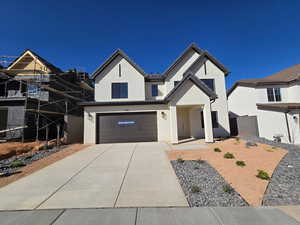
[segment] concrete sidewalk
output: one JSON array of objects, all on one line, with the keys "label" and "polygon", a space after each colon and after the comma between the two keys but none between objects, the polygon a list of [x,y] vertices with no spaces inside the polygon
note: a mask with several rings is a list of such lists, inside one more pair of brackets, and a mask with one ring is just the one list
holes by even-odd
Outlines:
[{"label": "concrete sidewalk", "polygon": [[[30,225],[34,224],[39,225],[95,225],[184,225],[258,225],[299,225],[300,222],[278,209],[269,207],[253,208],[254,207],[234,208],[226,207],[228,208],[124,208],[102,209],[78,209],[56,210],[44,210],[22,211],[0,211],[0,217],[1,225],[11,225],[15,224]],[[297,211],[300,213],[299,206]]]},{"label": "concrete sidewalk", "polygon": [[43,209],[72,208],[137,207],[180,207],[189,206],[175,174],[165,154],[166,144],[154,142],[155,143],[132,143],[95,145],[57,162],[37,172],[8,185],[0,190],[0,210]]}]

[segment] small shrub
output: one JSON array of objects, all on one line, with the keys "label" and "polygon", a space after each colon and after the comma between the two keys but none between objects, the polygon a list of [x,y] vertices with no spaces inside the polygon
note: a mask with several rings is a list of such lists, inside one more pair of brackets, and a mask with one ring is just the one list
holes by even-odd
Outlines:
[{"label": "small shrub", "polygon": [[184,163],[184,160],[182,158],[178,158],[177,161],[179,163]]},{"label": "small shrub", "polygon": [[275,152],[272,150],[268,149],[265,151],[270,152]]},{"label": "small shrub", "polygon": [[239,139],[241,138],[237,137],[235,138],[236,142],[239,142],[241,140]]},{"label": "small shrub", "polygon": [[228,152],[225,154],[224,153],[224,158],[229,159],[231,159],[235,158],[233,154]]},{"label": "small shrub", "polygon": [[214,148],[214,151],[217,152],[222,152],[221,149],[217,147],[218,148]]},{"label": "small shrub", "polygon": [[224,184],[222,187],[223,191],[227,193],[229,193],[233,192],[233,188],[228,184]]},{"label": "small shrub", "polygon": [[257,177],[264,180],[269,180],[270,178],[270,177],[267,172],[266,172],[263,170],[257,170],[258,172],[259,173],[255,176]]},{"label": "small shrub", "polygon": [[272,149],[277,149],[277,147],[273,146]]},{"label": "small shrub", "polygon": [[200,157],[197,161],[197,163],[201,164],[205,162],[205,160],[202,160]]},{"label": "small shrub", "polygon": [[196,193],[200,192],[200,188],[198,186],[194,185],[191,187],[191,191],[192,193]]},{"label": "small shrub", "polygon": [[245,162],[243,161],[236,161],[236,165],[239,166],[243,167],[246,166]]},{"label": "small shrub", "polygon": [[251,147],[255,147],[258,145],[254,142],[248,141],[247,143],[246,141],[246,146],[247,148]]},{"label": "small shrub", "polygon": [[19,160],[17,160],[13,162],[10,164],[10,167],[14,168],[19,167],[25,166],[26,164]]}]

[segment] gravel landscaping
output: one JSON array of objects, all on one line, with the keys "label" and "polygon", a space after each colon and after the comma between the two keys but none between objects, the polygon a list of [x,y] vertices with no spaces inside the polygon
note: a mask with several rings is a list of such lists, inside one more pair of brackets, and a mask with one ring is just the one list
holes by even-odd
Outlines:
[{"label": "gravel landscaping", "polygon": [[[3,177],[8,176],[15,173],[17,170],[26,165],[28,165],[34,162],[35,161],[39,160],[59,151],[65,148],[65,146],[61,146],[59,147],[54,147],[50,149],[42,150],[22,155],[17,156],[2,160],[0,160],[0,180],[2,176]],[[17,166],[13,166],[14,161]],[[21,164],[19,165],[16,164]]]},{"label": "gravel landscaping", "polygon": [[272,176],[264,196],[263,205],[267,206],[284,205],[300,205],[300,147],[295,145],[281,143],[277,143],[267,140],[263,138],[253,137],[242,137],[243,139],[251,141],[255,141],[261,143],[267,144],[272,146],[277,147],[283,148],[288,150],[288,152],[284,158],[280,162],[274,172]]},{"label": "gravel landscaping", "polygon": [[171,163],[173,167],[181,185],[189,203],[191,207],[214,206],[248,206],[244,199],[235,191],[230,187],[219,173],[205,161],[201,162],[192,160],[180,162],[174,159]]}]

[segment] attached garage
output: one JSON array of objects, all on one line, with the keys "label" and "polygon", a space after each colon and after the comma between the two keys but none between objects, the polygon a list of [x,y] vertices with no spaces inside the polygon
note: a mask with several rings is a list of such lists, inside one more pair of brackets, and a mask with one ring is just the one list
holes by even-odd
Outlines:
[{"label": "attached garage", "polygon": [[136,112],[134,113],[109,113],[97,114],[96,140],[96,143],[111,143],[134,142],[140,142],[157,141],[157,112]]}]

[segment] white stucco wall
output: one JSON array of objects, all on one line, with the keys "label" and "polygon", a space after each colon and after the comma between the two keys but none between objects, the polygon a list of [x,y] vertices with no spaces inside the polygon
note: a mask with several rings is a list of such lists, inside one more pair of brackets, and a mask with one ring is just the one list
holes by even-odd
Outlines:
[{"label": "white stucco wall", "polygon": [[[282,142],[287,143],[289,143],[287,124],[286,122],[285,113],[265,110],[258,110],[258,114],[257,116],[259,127],[259,131],[260,137],[263,137],[271,140],[275,139],[272,137],[279,134],[283,135]],[[291,143],[299,144],[300,142],[299,127],[299,114],[297,113],[289,113],[287,114],[288,124],[289,128],[291,137]]]},{"label": "white stucco wall", "polygon": [[186,71],[199,56],[199,54],[193,50],[190,50],[187,55],[183,58],[182,62],[181,62],[174,67],[172,71],[168,74],[168,78],[165,82],[166,90],[167,93],[171,91],[174,87],[174,81],[178,81],[182,80],[184,72],[186,72]]},{"label": "white stucco wall", "polygon": [[256,92],[255,88],[249,87],[237,86],[233,92],[228,96],[228,106],[229,112],[230,112],[237,115],[238,116],[244,116],[246,115],[253,116],[257,115],[257,108],[256,104],[257,104],[256,96]]},{"label": "white stucco wall", "polygon": [[[95,101],[141,101],[145,100],[145,81],[144,76],[131,65],[127,60],[120,56],[117,56],[111,64],[106,67],[104,71],[103,71],[96,77],[95,82]],[[128,82],[128,98],[114,99],[111,98],[111,84],[117,82]],[[119,74],[119,65],[121,65],[121,77]]]},{"label": "white stucco wall", "polygon": [[[146,92],[145,90],[146,95],[146,99],[149,100],[160,100],[164,99],[164,98],[166,94],[166,87],[164,83],[165,82],[146,82],[145,85]],[[158,86],[158,96],[154,97],[152,95],[152,84],[157,84]]]},{"label": "white stucco wall", "polygon": [[213,111],[217,111],[218,116],[219,128],[215,128],[213,129],[214,133],[214,136],[218,137],[219,136],[226,136],[230,134],[229,122],[228,111],[227,99],[225,81],[225,75],[223,71],[219,69],[216,65],[209,60],[207,60],[206,63],[206,73],[205,75],[204,65],[201,67],[196,71],[195,70],[195,75],[200,79],[214,79],[215,89],[215,91],[218,97],[215,101],[215,102],[211,104],[211,110]]},{"label": "white stucco wall", "polygon": [[142,112],[157,111],[157,119],[158,137],[158,141],[170,141],[170,134],[169,111],[169,107],[166,105],[147,105],[133,106],[130,105],[126,106],[97,106],[85,107],[84,114],[84,144],[96,144],[96,113],[114,113],[123,112],[121,113],[128,112]]}]

